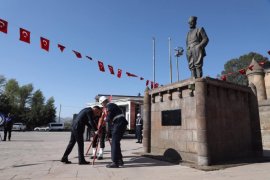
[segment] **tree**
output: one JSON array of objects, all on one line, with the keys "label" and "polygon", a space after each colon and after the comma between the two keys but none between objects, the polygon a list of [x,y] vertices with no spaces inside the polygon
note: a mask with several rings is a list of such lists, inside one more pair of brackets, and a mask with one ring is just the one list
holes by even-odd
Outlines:
[{"label": "tree", "polygon": [[0,75],[0,96],[2,94],[4,86],[5,86],[6,82],[6,78],[2,75]]},{"label": "tree", "polygon": [[30,103],[30,107],[31,111],[28,113],[30,113],[28,117],[28,124],[27,122],[28,128],[32,129],[36,126],[39,126],[43,124],[43,111],[44,101],[44,97],[41,91],[40,90],[36,90],[38,91],[35,91],[32,98]]},{"label": "tree", "polygon": [[53,97],[52,97],[48,99],[43,109],[43,125],[45,125],[51,122],[54,122],[55,121],[56,113],[56,107],[54,106],[54,102],[55,102]]},{"label": "tree", "polygon": [[4,92],[7,97],[8,97],[9,103],[10,104],[11,104],[13,108],[17,108],[18,102],[19,85],[17,81],[15,79],[12,79],[8,80],[5,86],[5,88]]},{"label": "tree", "polygon": [[239,73],[239,70],[246,68],[249,66],[253,58],[258,62],[267,62],[262,66],[265,68],[269,67],[270,63],[268,58],[266,57],[264,57],[260,54],[253,52],[251,52],[248,54],[243,55],[238,58],[232,59],[228,61],[227,62],[224,66],[224,70],[222,71],[221,75],[226,75],[228,83],[229,82],[231,82],[242,85],[248,85],[248,80],[246,75],[243,75]]}]

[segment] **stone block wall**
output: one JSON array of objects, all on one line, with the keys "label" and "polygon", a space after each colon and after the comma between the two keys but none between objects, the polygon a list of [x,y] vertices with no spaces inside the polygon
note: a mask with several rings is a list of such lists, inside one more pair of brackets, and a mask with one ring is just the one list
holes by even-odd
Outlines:
[{"label": "stone block wall", "polygon": [[259,102],[259,106],[260,118],[261,129],[262,137],[263,147],[268,148],[270,148],[270,99],[267,100]]},{"label": "stone block wall", "polygon": [[[151,126],[150,130],[151,144],[151,153],[156,154],[163,155],[168,149],[172,149],[179,153],[181,160],[193,162],[199,165],[210,165],[236,158],[251,156],[258,152],[262,152],[259,118],[257,100],[250,88],[229,83],[209,78],[203,78],[194,80],[190,79],[158,88],[150,91],[151,98],[150,107],[150,122],[145,122]],[[162,111],[172,110],[181,109],[181,126],[162,126]]]}]

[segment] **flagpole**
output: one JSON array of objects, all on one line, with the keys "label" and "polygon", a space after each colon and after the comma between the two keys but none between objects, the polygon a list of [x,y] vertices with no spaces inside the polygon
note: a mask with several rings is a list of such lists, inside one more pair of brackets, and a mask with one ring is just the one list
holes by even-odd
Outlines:
[{"label": "flagpole", "polygon": [[168,38],[169,42],[169,57],[170,71],[170,83],[172,83],[172,67],[171,54],[171,38],[170,37]]},{"label": "flagpole", "polygon": [[155,37],[153,37],[153,81],[155,85]]}]

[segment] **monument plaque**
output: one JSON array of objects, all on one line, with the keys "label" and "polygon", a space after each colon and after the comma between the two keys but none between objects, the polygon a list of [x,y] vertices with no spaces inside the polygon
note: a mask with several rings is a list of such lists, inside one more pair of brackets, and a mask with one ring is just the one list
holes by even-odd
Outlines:
[{"label": "monument plaque", "polygon": [[181,126],[181,109],[176,109],[178,110],[170,110],[162,111],[162,126]]}]

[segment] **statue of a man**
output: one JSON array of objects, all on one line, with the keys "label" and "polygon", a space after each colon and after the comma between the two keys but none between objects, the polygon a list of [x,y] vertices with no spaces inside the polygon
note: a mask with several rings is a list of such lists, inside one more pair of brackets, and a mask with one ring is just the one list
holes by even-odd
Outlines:
[{"label": "statue of a man", "polygon": [[191,71],[191,76],[195,78],[198,78],[203,76],[202,68],[203,64],[203,59],[205,55],[206,57],[205,48],[209,40],[205,31],[203,27],[199,28],[196,28],[197,21],[197,17],[193,16],[191,16],[188,21],[190,28],[189,32],[188,32],[186,41],[187,51],[186,51],[189,67]]}]

